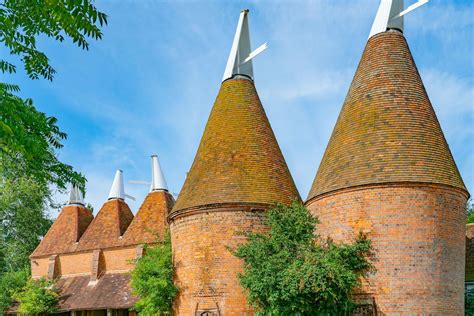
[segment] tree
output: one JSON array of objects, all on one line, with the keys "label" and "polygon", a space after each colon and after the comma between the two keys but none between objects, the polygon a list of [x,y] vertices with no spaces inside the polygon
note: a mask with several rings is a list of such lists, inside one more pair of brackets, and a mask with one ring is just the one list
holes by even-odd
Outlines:
[{"label": "tree", "polygon": [[[35,79],[42,77],[52,81],[55,71],[50,65],[47,56],[37,49],[36,43],[39,36],[49,37],[61,42],[66,38],[71,38],[81,49],[89,49],[87,38],[102,39],[102,33],[99,27],[107,23],[107,16],[94,6],[94,1],[88,0],[4,0],[0,2],[0,42],[9,50],[10,54],[19,56],[24,65],[26,71],[30,78]],[[16,66],[0,58],[0,70],[4,73],[16,73]]]},{"label": "tree", "polygon": [[351,293],[359,284],[361,277],[373,267],[367,258],[372,254],[370,241],[361,235],[351,244],[337,244],[330,240],[323,240],[314,232],[317,221],[302,204],[294,202],[291,206],[278,205],[267,211],[265,216],[269,231],[265,233],[248,233],[248,242],[239,246],[233,250],[234,255],[244,260],[244,268],[242,273],[238,275],[240,283],[247,293],[248,302],[256,309],[256,315],[346,315],[356,306],[351,298]]},{"label": "tree", "polygon": [[467,224],[474,223],[474,202],[473,204],[472,200],[468,200],[466,204],[466,222]]},{"label": "tree", "polygon": [[3,311],[10,307],[13,302],[13,296],[23,288],[26,284],[28,280],[29,276],[29,268],[23,268],[23,269],[16,271],[0,274],[0,315],[3,315]]},{"label": "tree", "polygon": [[[57,119],[36,110],[31,99],[23,99],[14,94],[19,92],[19,86],[0,82],[0,315],[11,302],[20,280],[26,280],[23,273],[29,274],[29,255],[52,223],[46,214],[47,205],[52,205],[50,186],[57,187],[60,191],[65,189],[68,181],[84,189],[85,178],[71,167],[58,159],[57,153],[67,135],[61,131],[57,125]],[[51,38],[61,42],[68,37],[82,49],[89,49],[88,38],[99,39],[103,36],[99,27],[107,23],[107,16],[95,8],[93,0],[0,0],[0,42],[12,56],[19,57],[29,77],[35,79],[42,77],[49,80],[53,79],[55,72],[46,55],[37,48],[38,39]],[[0,73],[15,73],[17,69],[13,63],[4,59],[7,54],[3,54],[0,60]]]},{"label": "tree", "polygon": [[[42,77],[52,81],[55,72],[46,55],[37,49],[36,44],[40,36],[51,38],[61,42],[68,37],[81,48],[87,50],[89,47],[88,38],[101,39],[102,33],[99,27],[107,24],[107,15],[96,8],[93,0],[0,0],[0,42],[9,50],[10,54],[19,56],[30,78],[35,79]],[[35,109],[31,99],[23,100],[13,94],[19,91],[19,87],[15,85],[0,83],[0,143],[2,156],[7,156],[16,160],[19,155],[23,160],[22,170],[26,174],[33,174],[39,181],[57,185],[59,189],[64,189],[67,182],[78,185],[83,189],[86,179],[81,175],[73,171],[72,167],[60,162],[57,158],[55,150],[62,147],[61,141],[66,139],[67,135],[59,130],[56,118],[47,116]],[[16,73],[16,66],[10,62],[0,58],[0,72],[5,73]]]},{"label": "tree", "polygon": [[59,295],[58,290],[54,287],[53,281],[42,278],[37,280],[30,279],[20,291],[14,293],[13,297],[19,304],[17,312],[21,314],[32,315],[36,315],[44,313],[53,313],[57,311],[57,304],[59,300]]},{"label": "tree", "polygon": [[59,161],[56,151],[64,146],[60,143],[68,136],[57,127],[57,119],[36,110],[31,99],[24,100],[12,94],[12,91],[18,91],[18,87],[0,83],[0,148],[1,177],[13,179],[27,175],[45,186],[53,184],[61,189],[65,189],[67,183],[71,182],[83,188],[85,181],[85,177],[74,171],[72,167]]},{"label": "tree", "polygon": [[29,256],[40,241],[40,236],[44,236],[51,224],[51,220],[47,217],[45,199],[50,192],[44,186],[36,182],[33,177],[22,177],[15,179],[4,178],[0,180],[0,276],[2,272],[12,272],[25,268],[29,268]]},{"label": "tree", "polygon": [[154,246],[145,245],[144,252],[144,256],[140,258],[136,261],[136,265],[132,273],[132,287],[134,292],[139,298],[134,308],[142,315],[148,316],[159,315],[171,315],[172,303],[178,291],[173,281],[174,268],[173,268],[170,232],[167,232],[162,240],[158,240]]}]

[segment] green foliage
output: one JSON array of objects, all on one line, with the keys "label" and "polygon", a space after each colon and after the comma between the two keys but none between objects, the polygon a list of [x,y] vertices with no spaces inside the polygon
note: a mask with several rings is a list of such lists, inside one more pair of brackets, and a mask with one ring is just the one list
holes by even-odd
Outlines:
[{"label": "green foliage", "polygon": [[[0,82],[0,312],[11,303],[12,296],[22,284],[20,280],[25,281],[24,275],[29,269],[29,256],[52,223],[45,212],[48,203],[52,206],[50,186],[56,187],[60,190],[64,190],[69,181],[84,189],[85,178],[70,166],[59,161],[57,154],[67,136],[58,127],[56,118],[48,116],[35,108],[31,99],[23,99],[14,94],[20,91],[19,86]],[[88,38],[99,39],[103,36],[99,27],[107,23],[107,16],[95,8],[93,0],[0,0],[0,43],[6,50],[2,57],[10,55],[19,57],[29,77],[35,79],[42,77],[52,81],[55,72],[45,54],[37,49],[37,39],[50,38],[61,42],[68,37],[82,49],[88,49]],[[55,299],[53,290],[45,288],[46,281],[31,281],[18,296],[23,302],[24,311],[33,314],[49,310]],[[0,58],[0,73],[16,73],[16,66],[9,61]]]},{"label": "green foliage", "polygon": [[18,309],[19,314],[35,315],[43,313],[54,313],[57,309],[57,305],[59,298],[59,292],[55,287],[54,289],[53,281],[42,278],[37,280],[30,279],[22,289],[14,294],[13,297],[19,304]]},{"label": "green foliage", "polygon": [[474,202],[473,204],[472,200],[468,200],[468,201],[466,204],[466,223],[471,224],[469,223],[474,223]]},{"label": "green foliage", "polygon": [[[52,38],[61,42],[66,38],[71,38],[73,42],[83,49],[89,49],[88,38],[101,39],[103,35],[98,27],[107,23],[107,16],[96,8],[93,0],[2,0],[0,4],[0,42],[9,50],[10,54],[19,56],[24,65],[27,74],[33,79],[37,79],[41,76],[49,80],[53,79],[55,71],[50,65],[47,56],[37,49],[37,40],[39,36]],[[0,72],[5,73],[16,73],[16,66],[5,60],[0,59]]]},{"label": "green foliage", "polygon": [[171,237],[168,231],[162,240],[158,241],[156,245],[150,246],[145,246],[144,251],[145,255],[141,258],[137,260],[136,265],[132,273],[132,287],[135,294],[140,298],[135,305],[135,309],[142,315],[148,316],[157,315],[171,315],[172,302],[178,291],[177,287],[173,284],[173,277],[174,271],[172,259]]},{"label": "green foliage", "polygon": [[32,177],[23,177],[15,179],[5,178],[0,178],[0,274],[3,272],[20,270],[24,268],[29,268],[29,256],[40,241],[40,237],[45,235],[51,224],[51,221],[46,214],[46,209],[45,200],[50,193],[42,184],[38,184]]},{"label": "green foliage", "polygon": [[0,315],[3,315],[3,311],[4,311],[11,306],[13,302],[13,298],[14,294],[22,289],[26,284],[28,280],[29,276],[29,268],[25,268],[18,271],[4,273],[0,275]]},{"label": "green foliage", "polygon": [[39,182],[46,185],[55,184],[59,189],[64,189],[68,181],[83,187],[86,179],[80,174],[74,171],[72,167],[59,161],[55,151],[63,147],[61,141],[66,139],[67,135],[61,131],[57,125],[57,118],[49,117],[43,113],[36,110],[31,99],[23,100],[9,92],[15,88],[4,84],[0,86],[0,162],[7,167],[1,169],[3,177],[13,178],[26,174],[33,177]]},{"label": "green foliage", "polygon": [[472,289],[466,289],[465,292],[465,315],[474,315],[474,288],[470,288]]},{"label": "green foliage", "polygon": [[358,286],[360,278],[373,267],[367,258],[372,253],[370,241],[361,235],[351,244],[337,244],[329,240],[323,240],[314,234],[317,221],[302,204],[294,202],[291,206],[278,205],[266,212],[266,222],[270,231],[266,233],[248,233],[248,242],[233,250],[234,255],[244,260],[244,272],[239,275],[240,283],[246,291],[249,303],[253,305],[256,311],[256,315],[345,315],[353,309],[354,305],[351,299],[351,294],[354,288]]}]

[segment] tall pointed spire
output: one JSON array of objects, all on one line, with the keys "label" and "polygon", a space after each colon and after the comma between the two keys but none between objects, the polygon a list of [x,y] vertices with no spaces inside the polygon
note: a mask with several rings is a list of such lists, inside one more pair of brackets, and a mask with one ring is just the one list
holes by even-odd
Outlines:
[{"label": "tall pointed spire", "polygon": [[266,46],[250,54],[250,42],[247,18],[248,10],[240,13],[239,23],[222,84],[212,109],[193,163],[175,205],[168,217],[173,245],[173,258],[176,268],[176,279],[180,288],[174,313],[178,315],[210,314],[233,315],[251,315],[254,311],[246,304],[245,295],[240,289],[237,274],[241,272],[242,262],[227,251],[227,247],[240,241],[242,237],[240,232],[260,231],[263,227],[263,215],[266,210],[276,203],[288,204],[300,198],[297,190],[255,88],[251,64],[248,64],[255,55]]},{"label": "tall pointed spire", "polygon": [[351,85],[310,192],[308,199],[339,189],[377,183],[434,183],[447,185],[466,190],[425,89],[404,36],[398,31],[391,30],[379,34],[369,39]]},{"label": "tall pointed spire", "polygon": [[389,29],[396,29],[403,32],[404,24],[404,20],[403,16],[415,9],[427,3],[430,0],[420,0],[406,9],[404,9],[404,0],[381,0],[369,37],[369,38],[379,33],[384,32]]},{"label": "tall pointed spire", "polygon": [[253,72],[252,59],[267,48],[267,43],[265,43],[252,52],[251,50],[248,20],[248,14],[249,10],[242,10],[239,19],[236,31],[231,49],[224,74],[223,81],[230,78],[235,75],[244,75],[252,79],[253,79]]},{"label": "tall pointed spire", "polygon": [[85,204],[83,195],[81,191],[77,186],[73,185],[71,185],[71,188],[68,201],[68,205],[80,205],[84,206]]},{"label": "tall pointed spire", "polygon": [[124,186],[123,177],[123,171],[119,169],[119,170],[116,171],[115,175],[111,189],[109,193],[108,199],[120,199],[124,200],[125,198]]},{"label": "tall pointed spire", "polygon": [[248,54],[252,58],[257,53],[250,53],[250,40],[247,18],[248,10],[243,10],[240,15],[238,26],[225,74],[222,84],[209,118],[194,161],[174,207],[173,212],[194,207],[219,203],[253,203],[272,204],[276,202],[289,203],[295,199],[299,199],[299,195],[259,98],[253,81],[236,75],[253,76],[251,64],[245,63],[245,67],[240,67]]},{"label": "tall pointed spire", "polygon": [[157,191],[161,190],[168,191],[168,187],[157,155],[153,155],[151,156],[152,160],[152,175],[151,190],[149,191]]}]

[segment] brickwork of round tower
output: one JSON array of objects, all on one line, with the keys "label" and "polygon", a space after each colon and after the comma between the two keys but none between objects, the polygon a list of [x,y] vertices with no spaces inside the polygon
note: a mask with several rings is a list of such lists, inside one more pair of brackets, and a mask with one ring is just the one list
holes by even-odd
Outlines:
[{"label": "brickwork of round tower", "polygon": [[380,315],[462,315],[464,308],[464,243],[465,235],[464,212],[468,194],[456,166],[403,35],[400,31],[390,30],[371,37],[367,44],[308,197],[306,206],[320,221],[317,232],[324,236],[329,236],[337,241],[352,241],[361,230],[371,239],[374,249],[374,258],[375,271],[369,275],[356,294],[373,299]]},{"label": "brickwork of round tower", "polygon": [[253,81],[241,76],[223,82],[208,121],[195,159],[175,205],[169,217],[177,284],[180,289],[174,311],[178,315],[241,315],[253,315],[252,309],[247,305],[245,297],[237,277],[242,268],[241,260],[233,256],[229,249],[246,241],[242,232],[256,232],[264,230],[262,212],[276,202],[288,204],[300,198],[255,89]]}]

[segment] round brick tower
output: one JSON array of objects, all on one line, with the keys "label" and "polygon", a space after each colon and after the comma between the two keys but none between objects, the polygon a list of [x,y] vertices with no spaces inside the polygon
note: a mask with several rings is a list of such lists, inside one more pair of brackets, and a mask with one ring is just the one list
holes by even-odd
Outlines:
[{"label": "round brick tower", "polygon": [[300,198],[256,91],[252,77],[252,66],[247,64],[245,68],[238,67],[250,52],[246,15],[248,11],[242,11],[236,36],[222,84],[213,107],[193,163],[174,207],[168,219],[170,224],[177,283],[180,289],[174,310],[176,315],[253,315],[252,309],[248,306],[237,278],[237,273],[241,271],[242,262],[231,254],[228,249],[246,241],[243,232],[264,230],[261,213],[275,202],[288,204]]},{"label": "round brick tower", "polygon": [[330,236],[337,241],[350,241],[361,231],[365,232],[372,241],[375,252],[375,272],[371,274],[357,293],[373,299],[379,314],[463,315],[465,233],[464,210],[468,195],[420,77],[404,36],[399,30],[382,31],[370,36],[306,202],[308,209],[319,218],[318,232],[324,236]]}]

